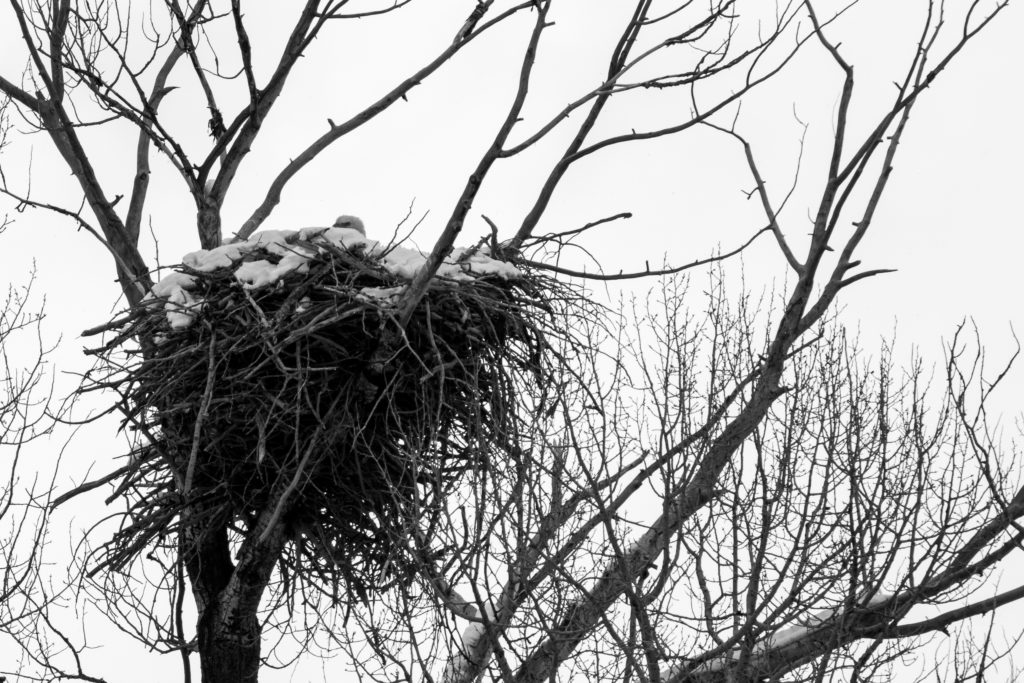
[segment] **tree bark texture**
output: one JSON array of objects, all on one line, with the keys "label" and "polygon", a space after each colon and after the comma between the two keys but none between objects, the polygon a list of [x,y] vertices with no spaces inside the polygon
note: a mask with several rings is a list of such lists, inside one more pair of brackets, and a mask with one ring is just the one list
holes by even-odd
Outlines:
[{"label": "tree bark texture", "polygon": [[272,533],[262,544],[251,540],[244,541],[233,561],[226,524],[210,520],[187,525],[183,531],[186,550],[186,564],[198,610],[197,641],[203,683],[253,683],[257,682],[261,659],[261,633],[259,619],[259,604],[284,541],[281,532]]}]

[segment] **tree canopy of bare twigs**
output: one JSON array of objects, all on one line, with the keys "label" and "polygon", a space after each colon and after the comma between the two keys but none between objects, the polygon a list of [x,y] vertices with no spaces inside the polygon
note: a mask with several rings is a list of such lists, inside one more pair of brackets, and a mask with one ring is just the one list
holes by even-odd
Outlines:
[{"label": "tree canopy of bare twigs", "polygon": [[[0,165],[0,190],[18,209],[56,212],[103,244],[128,310],[91,331],[112,334],[105,360],[119,369],[168,367],[178,374],[120,394],[121,406],[139,440],[128,463],[57,497],[55,505],[109,486],[118,527],[109,546],[100,526],[84,540],[77,590],[125,632],[155,650],[179,657],[188,682],[196,652],[203,682],[256,681],[263,665],[343,651],[366,680],[538,682],[576,679],[663,681],[874,680],[893,676],[907,652],[1024,596],[1020,586],[974,602],[970,595],[1021,545],[1024,498],[1014,446],[989,418],[986,405],[1009,368],[991,372],[965,326],[949,342],[943,371],[934,377],[922,360],[902,370],[887,349],[871,357],[833,318],[842,291],[889,270],[861,260],[859,250],[879,211],[910,116],[950,64],[1004,14],[1009,1],[923,2],[919,33],[907,37],[910,56],[883,107],[871,112],[834,30],[851,5],[794,0],[760,8],[733,0],[699,3],[644,0],[592,9],[618,18],[601,79],[575,87],[565,105],[537,120],[532,89],[542,71],[559,67],[544,51],[570,0],[475,1],[426,61],[318,131],[307,131],[281,168],[256,167],[263,189],[237,194],[272,118],[315,43],[351,26],[402,20],[412,1],[307,0],[279,7],[280,43],[258,42],[241,0],[139,3],[10,0],[26,63],[23,73],[0,73],[4,142],[29,133],[48,140],[78,185],[74,196],[51,198],[7,165]],[[512,35],[515,47],[508,103],[453,196],[438,238],[408,278],[385,274],[387,249],[349,233],[325,253],[305,231],[276,251],[254,238],[312,163],[399,111],[400,102],[471,55],[475,44]],[[594,229],[630,217],[625,211],[548,234],[538,228],[570,171],[617,148],[699,133],[718,135],[742,153],[761,216],[742,241],[659,268],[591,273],[561,259]],[[807,53],[830,66],[837,100],[824,164],[802,167],[788,186],[771,184],[744,129],[745,105]],[[177,271],[203,302],[167,300],[197,324],[170,337],[156,260],[141,245],[159,169],[192,197],[197,251]],[[482,189],[502,178],[495,169],[542,148],[556,150],[521,218],[483,217],[488,233],[464,235]],[[388,470],[344,537],[371,548],[376,582],[337,578],[340,496],[324,487],[370,465]],[[195,265],[231,243],[238,262],[310,250],[305,278],[260,291]],[[730,289],[725,262],[761,240],[777,246],[779,289],[762,295]],[[131,135],[135,145],[117,180],[98,172],[91,132],[106,128]],[[1007,650],[989,638],[957,650],[940,677],[984,676]],[[674,119],[648,127],[616,126],[615,108],[640,96],[662,98]],[[42,676],[99,680],[79,667],[58,669],[41,632],[62,633],[47,617],[26,648]],[[654,284],[650,294],[604,306],[589,301],[594,282],[638,279]],[[32,555],[0,587],[9,605],[40,604]],[[450,269],[470,258],[495,259],[525,279],[460,281]],[[804,223],[784,219],[783,211],[801,182],[818,192]],[[234,418],[230,398],[217,393],[229,377],[254,394],[253,411]],[[166,111],[185,83],[201,97],[185,120]],[[289,366],[300,333],[331,351]],[[320,332],[339,323],[365,343],[358,353]],[[308,374],[334,372],[350,361],[357,367],[342,384],[313,385]],[[340,435],[380,457],[341,463]],[[505,372],[500,350],[515,342],[529,372]],[[215,446],[242,465],[224,473],[204,464]],[[25,395],[12,385],[11,411],[23,435]],[[224,212],[229,195],[248,202],[240,219]],[[273,468],[261,467],[268,442],[281,452]],[[190,407],[163,389],[187,384]],[[291,314],[309,314],[297,328],[280,323]],[[127,341],[139,364],[118,357]],[[547,301],[535,289],[552,276]],[[298,516],[298,500],[320,500]],[[367,289],[387,295],[365,305]],[[269,423],[263,408],[289,418]]]},{"label": "tree canopy of bare twigs", "polygon": [[[43,341],[41,326],[44,315],[32,309],[36,302],[32,290],[33,278],[27,286],[9,288],[0,309],[0,457],[5,476],[0,488],[0,561],[4,567],[0,575],[0,633],[4,634],[6,652],[17,651],[17,639],[30,637],[54,597],[45,590],[41,556],[47,540],[47,507],[53,484],[42,479],[26,465],[28,447],[34,442],[44,440],[51,434],[54,418],[50,410],[51,389],[47,358],[54,348]],[[5,220],[0,232],[8,225]]]}]

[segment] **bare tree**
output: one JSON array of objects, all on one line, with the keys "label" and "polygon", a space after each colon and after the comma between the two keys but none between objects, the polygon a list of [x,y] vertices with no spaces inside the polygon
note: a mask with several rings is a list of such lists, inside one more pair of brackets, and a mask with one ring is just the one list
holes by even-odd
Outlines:
[{"label": "bare tree", "polygon": [[[986,423],[985,402],[993,387],[977,362],[966,362],[960,334],[951,343],[943,397],[927,394],[919,366],[900,376],[887,356],[869,365],[828,317],[843,289],[886,270],[862,266],[856,251],[872,225],[913,107],[957,55],[1003,12],[1009,2],[971,2],[956,10],[931,1],[903,78],[865,133],[851,126],[855,75],[829,30],[846,9],[821,17],[811,2],[780,3],[765,15],[732,1],[659,3],[637,0],[624,15],[602,81],[582,87],[568,106],[528,131],[522,120],[558,2],[480,0],[435,56],[346,121],[333,121],[270,178],[266,193],[227,237],[248,240],[279,204],[285,187],[313,160],[502,28],[522,31],[514,98],[464,183],[436,244],[397,298],[388,329],[399,340],[429,304],[429,293],[495,167],[559,134],[569,142],[556,157],[524,218],[509,235],[486,235],[477,248],[533,271],[594,280],[663,276],[661,296],[615,317],[552,285],[547,347],[559,360],[546,379],[556,399],[523,380],[513,430],[521,445],[493,444],[509,460],[471,473],[443,497],[411,501],[424,506],[389,529],[384,567],[400,555],[415,571],[404,580],[343,600],[305,566],[302,551],[315,535],[291,527],[284,514],[301,485],[306,455],[272,484],[272,495],[237,516],[208,515],[207,500],[190,498],[203,426],[216,382],[213,341],[199,383],[208,387],[188,458],[146,456],[70,493],[77,495],[112,482],[130,505],[118,555],[90,571],[115,623],[152,646],[180,654],[189,680],[189,653],[197,649],[204,681],[253,681],[268,654],[289,655],[274,633],[298,636],[297,653],[342,647],[369,678],[540,681],[573,676],[663,681],[875,678],[924,636],[1024,596],[1020,588],[934,616],[909,621],[912,608],[960,599],[1020,544],[1024,489],[1015,488],[1014,463]],[[224,243],[223,203],[303,54],[334,24],[386,16],[398,22],[408,2],[308,1],[287,10],[291,27],[274,67],[258,70],[241,2],[167,1],[137,25],[126,3],[11,2],[29,63],[24,74],[0,78],[0,90],[22,123],[48,136],[81,188],[81,208],[39,197],[5,171],[0,189],[18,205],[60,212],[106,245],[130,310],[110,331],[148,311],[154,278],[138,243],[148,208],[152,151],[173,168],[193,199],[199,246],[211,251]],[[765,221],[729,253],[635,273],[589,274],[562,266],[559,250],[605,219],[554,235],[535,232],[568,169],[613,147],[699,130],[719,133],[743,152]],[[773,196],[742,127],[737,107],[809,50],[834,64],[838,101],[827,167],[810,171],[821,189],[807,241],[779,218],[788,196]],[[730,302],[720,282],[713,283],[703,317],[689,307],[676,273],[738,253],[762,235],[775,241],[790,285],[771,303]],[[94,126],[132,126],[137,143],[127,200],[104,186],[83,133]],[[684,93],[690,106],[664,127],[607,134],[607,108],[640,92]],[[199,152],[160,107],[178,78],[197,82],[211,140]],[[166,602],[145,604],[118,582],[147,562],[157,564],[151,585]],[[143,333],[138,341],[145,359],[159,357],[157,337]],[[183,622],[187,592],[199,614],[195,630]],[[966,659],[980,669],[991,665],[987,646]],[[128,417],[138,416],[130,392],[124,402]],[[371,365],[394,349],[386,345],[372,354]]]},{"label": "bare tree", "polygon": [[[0,555],[4,568],[0,576],[0,637],[5,640],[5,654],[19,651],[18,643],[42,618],[55,596],[47,593],[42,569],[47,533],[48,505],[54,482],[40,479],[40,474],[30,465],[26,468],[27,452],[33,442],[41,441],[51,434],[55,417],[50,404],[52,388],[49,384],[48,357],[54,348],[43,341],[41,327],[44,314],[31,310],[33,277],[27,286],[9,288],[0,311],[0,418],[0,460],[5,476],[0,485]],[[0,233],[10,224],[5,218],[0,224]]]}]

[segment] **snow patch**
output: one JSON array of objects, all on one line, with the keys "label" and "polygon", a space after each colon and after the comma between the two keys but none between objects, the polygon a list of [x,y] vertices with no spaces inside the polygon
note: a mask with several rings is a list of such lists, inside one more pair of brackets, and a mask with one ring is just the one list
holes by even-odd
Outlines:
[{"label": "snow patch", "polygon": [[153,286],[151,293],[146,297],[159,297],[163,298],[170,297],[177,289],[192,288],[195,284],[195,277],[185,273],[177,272],[173,272],[163,278]]},{"label": "snow patch", "polygon": [[894,597],[894,594],[878,591],[872,599],[868,602],[867,607],[875,607],[883,603],[890,601]]},{"label": "snow patch", "polygon": [[[772,649],[779,648],[799,641],[818,630],[826,622],[841,611],[841,606],[820,609],[798,617],[793,625],[765,636],[753,645],[751,652],[752,656],[762,655]],[[740,650],[733,650],[705,662],[697,671],[709,673],[723,670],[730,664],[740,658],[741,654]],[[878,591],[867,604],[866,608],[875,607],[892,599],[894,594]],[[684,664],[673,668],[673,672],[668,678],[683,670]]]},{"label": "snow patch", "polygon": [[476,610],[476,616],[483,621],[473,621],[463,630],[461,644],[457,644],[452,649],[441,679],[443,683],[454,683],[464,679],[466,674],[473,665],[472,656],[476,655],[485,654],[484,661],[479,662],[479,666],[485,666],[489,657],[486,650],[479,653],[481,642],[486,637],[486,628],[485,623],[494,624],[496,620],[496,612],[491,604],[485,604],[482,611]]},{"label": "snow patch", "polygon": [[178,287],[170,292],[165,302],[164,307],[168,321],[172,329],[181,329],[191,325],[195,316],[194,311],[201,306],[202,302],[198,301],[185,289]]}]

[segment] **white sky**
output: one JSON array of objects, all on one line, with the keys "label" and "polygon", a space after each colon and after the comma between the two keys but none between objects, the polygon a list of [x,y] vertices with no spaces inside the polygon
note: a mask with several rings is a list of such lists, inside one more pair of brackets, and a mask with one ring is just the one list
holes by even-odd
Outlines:
[{"label": "white sky", "polygon": [[[859,327],[869,349],[897,328],[899,359],[915,344],[927,360],[941,363],[942,342],[965,316],[976,320],[995,360],[1012,350],[1011,326],[1024,332],[1020,261],[1024,238],[1019,210],[1024,152],[1024,96],[1018,82],[1024,58],[1024,9],[1013,5],[937,82],[916,107],[890,185],[861,253],[865,267],[896,267],[900,272],[861,282],[843,296],[844,320]],[[471,168],[490,141],[511,96],[527,21],[519,20],[469,49],[386,113],[332,148],[295,178],[265,228],[288,229],[327,224],[343,212],[364,218],[369,238],[387,239],[413,202],[414,219],[427,214],[413,241],[426,249],[434,243]],[[584,242],[606,271],[642,269],[645,261],[683,263],[738,244],[764,223],[755,199],[748,202],[741,191],[751,188],[740,148],[719,134],[696,132],[602,152],[568,173],[539,231],[563,230],[619,211],[633,211],[633,220],[598,229]],[[227,200],[223,216],[226,235],[248,217],[280,167],[333,120],[340,122],[370,102],[450,42],[474,2],[419,2],[390,17],[330,26],[301,61]],[[97,241],[64,220],[36,211],[21,214],[0,240],[0,280],[23,285],[33,261],[38,269],[37,291],[47,293],[47,335],[64,337],[55,366],[68,371],[86,368],[79,331],[103,322],[118,305],[111,261]],[[810,124],[800,187],[782,219],[783,227],[802,251],[808,210],[817,196],[839,90],[839,72],[815,45],[744,106],[738,129],[750,137],[776,199],[790,184],[801,131],[793,112]],[[527,131],[597,82],[610,41],[602,18],[628,9],[621,0],[565,0],[540,50],[537,81],[524,117]],[[862,125],[880,113],[913,48],[924,1],[863,0],[836,28],[844,54],[857,68],[859,98],[853,114]],[[544,169],[566,140],[556,134],[551,143],[498,167],[486,183],[464,232],[464,243],[484,233],[483,212],[511,235],[540,185]],[[73,208],[81,201],[72,179],[56,158],[47,138],[14,134],[0,161],[11,185],[22,191],[31,175],[33,196]],[[149,215],[161,262],[168,265],[198,246],[192,202],[169,167],[155,160]],[[91,129],[84,137],[111,196],[130,191],[135,140],[128,130]],[[167,97],[162,110],[191,149],[206,151],[206,116],[190,72],[182,66],[170,82],[181,87]],[[685,101],[673,93],[646,93],[610,110],[604,132],[670,121]],[[246,21],[257,51],[257,74],[266,74],[281,43],[281,2],[247,9]],[[784,262],[767,238],[744,258],[748,285],[761,289],[784,275]],[[0,74],[15,81],[25,61],[7,3],[0,7]],[[83,464],[121,450],[95,427],[65,454],[69,476],[81,475]],[[178,680],[177,662],[165,657],[148,678],[154,683]],[[1017,415],[1024,383],[1016,378],[998,405]],[[143,254],[155,264],[155,243],[146,235]],[[233,112],[238,96],[220,101],[223,110]],[[14,212],[10,203],[0,199],[0,215]],[[108,671],[111,681],[135,679]]]}]

